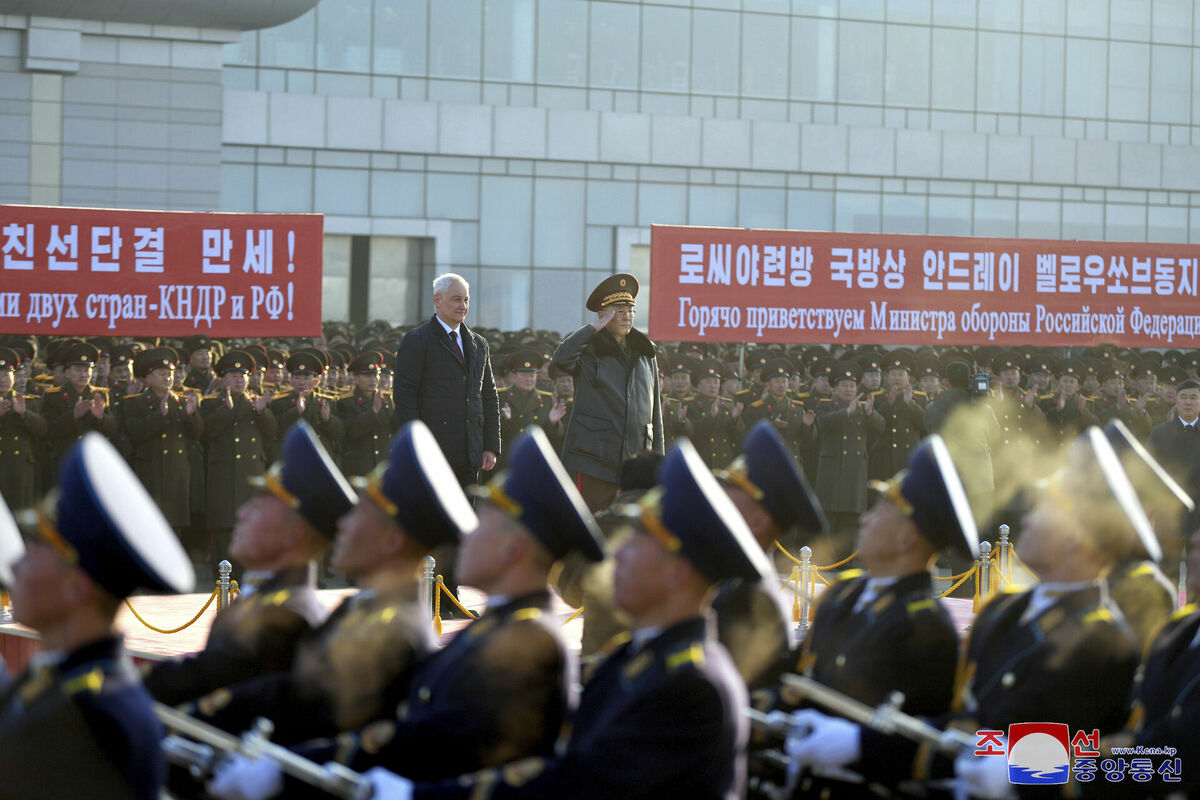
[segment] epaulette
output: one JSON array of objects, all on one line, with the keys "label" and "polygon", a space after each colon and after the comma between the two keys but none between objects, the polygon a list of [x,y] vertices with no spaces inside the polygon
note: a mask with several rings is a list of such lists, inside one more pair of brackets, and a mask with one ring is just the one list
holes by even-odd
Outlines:
[{"label": "epaulette", "polygon": [[1170,615],[1169,620],[1174,621],[1189,616],[1197,611],[1198,607],[1197,603],[1193,602],[1185,605],[1174,612]]},{"label": "epaulette", "polygon": [[927,597],[917,600],[915,600],[906,604],[906,609],[908,616],[912,617],[924,611],[929,611],[934,609],[937,605],[933,597]]},{"label": "epaulette", "polygon": [[497,385],[496,388],[497,393],[508,392],[511,387],[503,385]]},{"label": "epaulette", "polygon": [[220,398],[222,393],[218,393],[202,395],[202,399],[204,400]]},{"label": "epaulette", "polygon": [[275,398],[286,396],[294,391],[294,387],[287,385],[275,391]]},{"label": "epaulette", "polygon": [[751,407],[756,408],[763,406],[765,404],[765,400],[761,399],[751,403]]},{"label": "epaulette", "polygon": [[698,667],[703,667],[705,663],[705,656],[702,642],[695,641],[682,648],[667,654],[665,662],[668,672],[675,672],[690,665]]},{"label": "epaulette", "polygon": [[1039,395],[1035,398],[1040,401],[1051,399],[1055,397],[1055,393],[1048,393],[1046,394]]},{"label": "epaulette", "polygon": [[871,396],[878,397],[882,396],[886,394],[886,390],[881,388],[871,392]]},{"label": "epaulette", "polygon": [[24,394],[24,398],[27,400],[36,400],[41,398],[37,395]]},{"label": "epaulette", "polygon": [[99,694],[103,687],[106,676],[104,670],[98,666],[64,681],[62,685],[62,692],[68,696],[83,693]]},{"label": "epaulette", "polygon": [[719,400],[732,403],[733,402],[735,402],[734,398],[727,397],[723,396],[719,396],[718,398]]},{"label": "epaulette", "polygon": [[812,396],[810,392],[798,392],[794,393],[794,398],[801,400],[808,399]]},{"label": "epaulette", "polygon": [[913,397],[921,397],[928,398],[928,394],[922,391],[918,390],[913,390]]},{"label": "epaulette", "polygon": [[681,397],[681,402],[690,402],[694,400],[696,396],[692,395],[688,395],[682,398]]},{"label": "epaulette", "polygon": [[541,396],[550,397],[554,394],[551,392],[538,389],[537,394]]},{"label": "epaulette", "polygon": [[1113,615],[1106,607],[1100,607],[1088,613],[1081,619],[1084,624],[1096,622],[1113,622]]},{"label": "epaulette", "polygon": [[823,397],[818,399],[818,403],[830,403],[834,402],[833,398],[825,397]]},{"label": "epaulette", "polygon": [[62,391],[62,387],[63,386],[59,385],[47,387],[43,392],[43,395],[47,394],[58,393]]},{"label": "epaulette", "polygon": [[804,402],[800,400],[796,399],[790,399],[791,406],[797,407],[804,408],[805,406]]},{"label": "epaulette", "polygon": [[860,568],[851,568],[840,572],[835,576],[835,580],[840,581],[844,581],[849,580],[863,576],[866,572]]},{"label": "epaulette", "polygon": [[122,397],[123,400],[127,400],[136,398],[142,395],[139,391],[138,393],[127,394]]},{"label": "epaulette", "polygon": [[109,388],[107,387],[90,386],[91,390],[94,392],[107,394],[109,392]]}]

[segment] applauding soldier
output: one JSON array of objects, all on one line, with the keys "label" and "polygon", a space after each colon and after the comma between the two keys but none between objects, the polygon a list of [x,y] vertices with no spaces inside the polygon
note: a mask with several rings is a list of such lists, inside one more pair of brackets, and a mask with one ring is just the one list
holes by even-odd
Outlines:
[{"label": "applauding soldier", "polygon": [[79,342],[57,355],[57,360],[64,368],[65,382],[58,386],[47,388],[43,394],[42,413],[47,422],[49,439],[49,458],[43,470],[46,485],[53,485],[58,466],[67,452],[86,432],[94,430],[114,441],[118,433],[118,424],[107,401],[107,391],[91,385],[92,372],[99,352],[94,346]]},{"label": "applauding soldier", "polygon": [[710,468],[717,469],[725,467],[734,457],[745,429],[744,408],[742,403],[720,395],[722,375],[720,361],[710,360],[702,363],[698,369],[697,394],[686,406],[687,415],[692,427],[691,437],[700,456]]},{"label": "applauding soldier", "polygon": [[387,449],[398,424],[390,396],[379,388],[380,375],[384,360],[383,354],[375,351],[361,352],[347,367],[352,374],[355,386],[352,394],[337,401],[336,412],[343,422],[345,434],[342,462],[343,473],[351,477],[366,475],[387,458]]},{"label": "applauding soldier", "polygon": [[40,403],[38,398],[26,395],[21,387],[14,387],[14,373],[23,361],[15,350],[0,346],[0,495],[13,509],[31,507],[36,501],[38,462],[36,448],[47,432],[47,423],[38,411]]}]

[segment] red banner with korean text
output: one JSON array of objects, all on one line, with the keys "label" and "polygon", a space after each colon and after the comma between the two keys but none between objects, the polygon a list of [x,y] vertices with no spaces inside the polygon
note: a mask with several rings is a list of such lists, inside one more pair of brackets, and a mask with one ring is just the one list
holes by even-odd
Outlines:
[{"label": "red banner with korean text", "polygon": [[312,336],[321,334],[323,216],[316,214],[256,214],[126,210],[14,205],[0,205],[0,333],[183,337],[200,331],[214,337]]},{"label": "red banner with korean text", "polygon": [[1200,305],[1197,286],[1200,245],[1156,244],[656,226],[652,227],[649,336],[662,341],[695,341],[922,345],[987,344],[1090,345],[1105,342],[1132,347],[1200,347]]}]

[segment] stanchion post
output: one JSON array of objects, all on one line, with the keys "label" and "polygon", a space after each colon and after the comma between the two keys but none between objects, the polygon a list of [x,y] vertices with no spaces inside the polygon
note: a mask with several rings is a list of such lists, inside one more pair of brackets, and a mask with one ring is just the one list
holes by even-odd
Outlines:
[{"label": "stanchion post", "polygon": [[0,623],[10,623],[14,621],[12,613],[10,594],[7,590],[0,590]]},{"label": "stanchion post", "polygon": [[232,565],[228,560],[223,560],[218,564],[219,584],[219,596],[221,609],[228,608],[230,603],[231,577]]},{"label": "stanchion post", "polygon": [[811,563],[812,551],[810,547],[805,546],[800,549],[800,593],[801,612],[797,630],[802,639],[809,628],[809,615],[812,579],[812,567]]},{"label": "stanchion post", "polygon": [[989,598],[992,592],[993,578],[992,574],[993,566],[990,557],[991,552],[993,548],[991,543],[985,540],[980,543],[980,596],[984,599]]},{"label": "stanchion post", "polygon": [[432,620],[434,596],[436,584],[435,576],[436,568],[436,562],[433,556],[426,556],[422,561],[421,588],[421,602],[429,619]]},{"label": "stanchion post", "polygon": [[1006,524],[999,525],[999,539],[998,541],[999,553],[997,560],[997,567],[1003,576],[1011,581],[1012,575],[1011,558],[1010,527]]}]

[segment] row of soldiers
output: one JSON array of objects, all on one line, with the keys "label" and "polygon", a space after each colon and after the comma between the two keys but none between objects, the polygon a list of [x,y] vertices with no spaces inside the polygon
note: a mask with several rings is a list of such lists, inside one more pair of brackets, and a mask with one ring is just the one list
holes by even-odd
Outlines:
[{"label": "row of soldiers", "polygon": [[[1200,611],[1162,611],[1139,670],[1139,645],[1125,612],[1154,591],[1155,521],[1178,518],[1192,500],[1163,479],[1126,429],[1088,429],[1073,443],[1053,481],[1040,488],[1016,540],[1021,561],[1041,582],[1030,591],[1005,593],[982,608],[964,644],[935,593],[930,563],[944,548],[979,557],[978,534],[955,459],[938,435],[921,441],[900,473],[873,486],[879,497],[857,530],[858,570],[843,574],[820,596],[808,637],[794,650],[767,551],[790,528],[812,537],[827,526],[819,500],[773,424],[752,426],[739,458],[713,473],[686,439],[678,440],[636,498],[625,494],[597,525],[538,427],[516,438],[508,471],[465,496],[427,428],[412,422],[393,440],[387,459],[352,489],[308,424],[299,424],[284,438],[278,463],[254,483],[256,492],[239,512],[231,554],[246,568],[244,597],[218,615],[204,651],[150,671],[143,691],[124,666],[109,626],[120,599],[139,586],[180,590],[188,566],[152,501],[106,440],[92,433],[67,456],[57,490],[21,521],[29,550],[12,577],[14,611],[60,654],[42,661],[0,695],[0,766],[12,796],[154,797],[163,779],[144,691],[216,727],[239,733],[258,715],[273,720],[278,741],[302,756],[352,767],[375,797],[632,797],[853,796],[911,789],[907,782],[954,776],[971,794],[999,798],[1008,787],[1007,760],[959,744],[920,745],[867,718],[846,719],[804,707],[812,696],[796,674],[869,707],[903,691],[905,714],[1001,736],[1011,723],[1050,720],[1085,734],[1071,790],[1087,795],[1156,796],[1198,788]],[[549,610],[553,565],[573,557],[598,566],[611,555],[611,596],[629,626],[587,664],[576,665]],[[414,603],[417,566],[432,547],[459,540],[458,578],[488,594],[488,609],[439,650],[431,644],[426,610]],[[275,759],[244,754],[222,760],[205,791],[222,798],[305,797],[317,792],[286,777]],[[328,614],[314,597],[313,560],[325,553],[362,588]],[[1098,776],[1095,763],[1131,745],[1175,748],[1168,758],[1139,759],[1137,783]],[[782,753],[747,767],[750,697],[781,736]],[[170,777],[171,793],[195,796],[195,773],[213,765],[193,762]],[[705,613],[711,601],[717,616],[714,634]],[[68,752],[72,770],[52,770]]]}]

